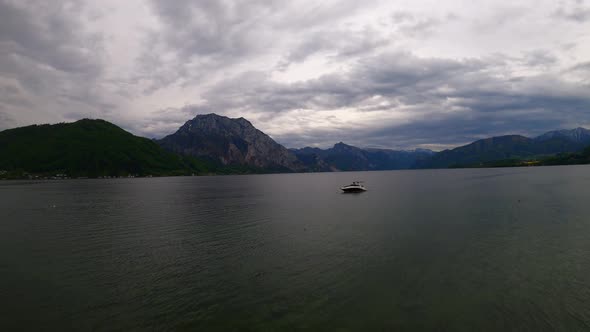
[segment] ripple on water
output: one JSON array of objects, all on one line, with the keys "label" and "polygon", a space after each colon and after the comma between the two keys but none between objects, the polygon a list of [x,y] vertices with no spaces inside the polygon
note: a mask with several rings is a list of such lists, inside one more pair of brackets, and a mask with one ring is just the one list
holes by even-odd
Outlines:
[{"label": "ripple on water", "polygon": [[[590,195],[588,167],[556,168],[385,172],[172,178],[96,181],[10,182],[0,184],[0,280],[5,286],[0,294],[10,306],[1,327],[34,330],[63,328],[118,330],[142,329],[261,330],[299,329],[384,330],[587,330],[590,324],[590,279],[589,204],[584,203]],[[361,195],[341,195],[336,188],[360,176],[371,190]]]}]

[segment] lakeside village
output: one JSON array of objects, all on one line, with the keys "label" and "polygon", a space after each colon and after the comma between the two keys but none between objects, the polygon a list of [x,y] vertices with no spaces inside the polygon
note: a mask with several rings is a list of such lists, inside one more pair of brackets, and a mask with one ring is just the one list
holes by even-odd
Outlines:
[{"label": "lakeside village", "polygon": [[[47,174],[43,175],[33,174],[26,172],[21,172],[15,173],[4,170],[0,170],[0,180],[58,180],[81,179],[110,179],[133,178],[148,178],[159,177],[162,175],[154,175],[150,174],[146,175],[132,174],[115,176],[115,175],[94,176],[90,177],[86,176],[71,176],[65,173]],[[187,176],[199,176],[195,173],[190,174],[185,175]]]},{"label": "lakeside village", "polygon": [[[79,179],[87,179],[92,178],[90,177],[72,177],[67,174],[63,173],[59,173],[51,175],[37,175],[23,172],[18,175],[12,173],[5,170],[0,170],[0,180],[10,180],[14,179],[25,180],[56,180]],[[142,176],[135,174],[131,174],[123,176],[102,176],[92,177],[93,179],[101,179],[124,178],[131,178],[150,177],[154,177],[151,175]]]}]

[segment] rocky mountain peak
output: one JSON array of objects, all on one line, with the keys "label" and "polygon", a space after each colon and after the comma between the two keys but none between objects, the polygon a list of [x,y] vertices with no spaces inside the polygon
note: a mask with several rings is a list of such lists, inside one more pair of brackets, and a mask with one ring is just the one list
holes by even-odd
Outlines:
[{"label": "rocky mountain peak", "polygon": [[569,140],[576,143],[590,143],[590,130],[580,127],[573,129],[567,129],[551,131],[537,137],[535,139],[539,141],[545,141],[556,138],[561,138]]},{"label": "rocky mountain peak", "polygon": [[357,151],[358,149],[359,151],[362,149],[349,145],[348,145],[342,142],[341,142],[334,144],[333,149],[334,151],[343,152]]},{"label": "rocky mountain peak", "polygon": [[184,124],[177,132],[158,141],[160,145],[169,150],[181,154],[204,158],[226,165],[241,165],[280,171],[301,171],[303,167],[294,154],[255,127],[247,120],[243,118],[235,119],[211,113],[213,114],[198,115]]}]

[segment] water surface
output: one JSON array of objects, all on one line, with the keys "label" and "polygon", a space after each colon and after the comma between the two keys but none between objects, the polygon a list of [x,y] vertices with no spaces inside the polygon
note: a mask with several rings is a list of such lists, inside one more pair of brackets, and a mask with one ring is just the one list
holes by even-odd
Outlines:
[{"label": "water surface", "polygon": [[[590,166],[305,174],[130,179],[45,181],[0,181],[0,294],[3,316],[0,328],[31,330],[220,330],[423,330],[457,331],[508,330],[590,330]],[[337,188],[354,180],[363,180],[370,191],[360,194],[341,194]]]}]

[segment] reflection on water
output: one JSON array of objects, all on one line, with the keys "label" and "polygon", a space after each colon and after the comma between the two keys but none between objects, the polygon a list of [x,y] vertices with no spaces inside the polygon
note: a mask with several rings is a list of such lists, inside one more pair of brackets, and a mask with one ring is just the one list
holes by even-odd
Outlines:
[{"label": "reflection on water", "polygon": [[[582,330],[590,328],[590,204],[590,167],[567,167],[270,175],[0,183],[0,295],[4,300],[2,328],[33,330],[92,329],[117,330],[140,329],[253,330],[299,329],[382,330]],[[343,196],[338,188],[357,179],[364,180],[368,192]]]}]

